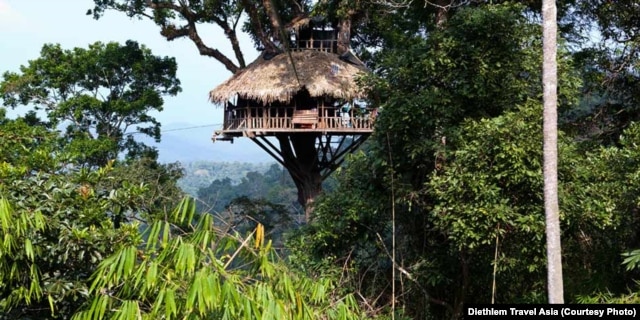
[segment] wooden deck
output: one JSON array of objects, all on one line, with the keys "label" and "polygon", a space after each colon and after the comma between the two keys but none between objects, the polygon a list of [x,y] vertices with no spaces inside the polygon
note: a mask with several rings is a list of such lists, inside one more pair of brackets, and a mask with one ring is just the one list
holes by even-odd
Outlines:
[{"label": "wooden deck", "polygon": [[338,134],[366,134],[372,132],[377,114],[377,110],[359,109],[341,113],[334,110],[329,114],[325,109],[320,112],[314,109],[310,110],[293,110],[293,108],[280,108],[280,110],[255,108],[237,108],[232,111],[225,111],[223,130],[216,131],[216,135],[223,135],[235,137],[243,136],[270,135],[285,132],[314,132]]}]

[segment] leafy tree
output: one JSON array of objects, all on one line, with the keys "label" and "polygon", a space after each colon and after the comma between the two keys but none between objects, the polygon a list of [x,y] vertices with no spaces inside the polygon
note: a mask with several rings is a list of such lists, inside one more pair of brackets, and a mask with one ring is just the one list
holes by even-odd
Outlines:
[{"label": "leafy tree", "polygon": [[183,170],[179,163],[161,164],[154,159],[146,158],[142,158],[129,161],[116,162],[111,171],[110,178],[102,181],[99,185],[100,188],[109,189],[116,189],[125,185],[138,185],[143,184],[147,186],[139,197],[127,199],[127,207],[135,208],[138,218],[147,219],[149,214],[159,213],[171,211],[178,203],[181,198],[184,197],[184,193],[178,186],[177,182],[183,175]]},{"label": "leafy tree", "polygon": [[590,148],[598,144],[616,144],[623,131],[632,123],[640,120],[638,83],[640,79],[637,72],[639,55],[637,18],[640,13],[640,8],[632,1],[580,0],[574,4],[572,19],[576,25],[582,25],[583,33],[581,37],[572,41],[576,51],[574,55],[582,70],[584,83],[580,108],[561,113],[561,121],[565,130],[572,130]]},{"label": "leafy tree", "polygon": [[119,197],[135,197],[142,192],[140,186],[118,186],[112,189],[99,188],[100,182],[109,179],[110,166],[94,171],[75,169],[69,165],[73,157],[60,148],[57,134],[39,126],[31,126],[22,119],[15,120],[1,119],[0,129],[0,236],[3,240],[0,246],[0,319],[69,318],[87,297],[89,286],[88,280],[100,261],[123,244],[129,243],[130,235],[138,232],[134,225],[123,225],[118,231],[114,227],[114,214],[119,204]]},{"label": "leafy tree", "polygon": [[[399,301],[413,317],[456,317],[457,303],[485,303],[492,300],[492,282],[496,283],[495,302],[543,303],[546,299],[545,222],[543,204],[541,105],[531,101],[519,109],[495,118],[465,121],[457,132],[447,137],[451,148],[441,169],[432,172],[424,192],[411,205],[396,203],[398,212],[396,242],[401,258],[396,262],[404,280],[403,293],[408,294]],[[594,289],[618,293],[627,291],[618,254],[635,242],[637,229],[633,214],[637,201],[637,161],[633,160],[635,133],[624,139],[629,149],[610,148],[583,158],[570,138],[559,135],[561,161],[559,166],[562,232],[565,264],[572,271],[566,273],[565,284],[568,300],[575,302],[577,297],[591,295]],[[317,204],[318,219],[290,242],[294,260],[306,270],[316,270],[328,263],[351,266],[353,285],[367,300],[372,311],[384,307],[387,302],[390,270],[390,222],[387,217],[392,200],[384,186],[384,172],[363,169],[370,160],[362,153],[341,175],[339,191],[322,197]]]},{"label": "leafy tree", "polygon": [[[455,138],[459,143],[449,157],[450,162],[441,174],[437,174],[431,181],[435,206],[431,216],[432,221],[448,221],[438,228],[441,233],[455,235],[448,239],[467,251],[476,264],[481,255],[485,255],[486,265],[496,264],[497,294],[496,300],[516,301],[522,297],[521,292],[530,292],[532,301],[545,301],[545,261],[543,200],[541,127],[538,120],[541,109],[537,102],[532,102],[535,106],[530,105],[514,114],[508,113],[501,117],[473,122],[463,127],[463,135]],[[610,177],[604,167],[613,165],[615,173],[619,170],[609,158],[596,155],[585,158],[578,152],[575,143],[561,134],[559,138],[559,178],[560,184],[559,193],[560,203],[565,266],[571,270],[565,276],[565,285],[569,300],[596,288],[606,287],[612,291],[622,290],[618,255],[634,237],[629,232],[635,229],[627,208],[614,205],[622,199],[618,193],[623,179]],[[635,170],[625,162],[626,170]],[[493,256],[498,245],[498,258]],[[491,282],[488,277],[484,283],[488,286]],[[492,271],[485,270],[487,278]],[[483,293],[474,292],[476,298]],[[482,276],[476,273],[474,280]],[[486,295],[483,301],[490,301]],[[485,287],[485,295],[490,291]]]},{"label": "leafy tree", "polygon": [[[497,5],[483,5],[455,8],[441,28],[434,28],[432,22],[417,22],[416,12],[406,12],[415,29],[392,28],[389,20],[379,20],[386,45],[374,54],[370,62],[377,75],[365,82],[371,89],[371,99],[382,106],[368,156],[354,165],[343,193],[330,195],[317,204],[316,213],[321,219],[303,241],[317,257],[332,257],[335,263],[343,264],[345,259],[352,259],[356,270],[354,282],[374,308],[383,307],[393,299],[390,293],[392,268],[396,269],[405,293],[413,292],[399,301],[413,318],[461,316],[463,302],[490,302],[496,234],[503,232],[498,226],[520,218],[522,227],[537,228],[542,206],[541,194],[531,195],[531,190],[542,189],[540,163],[542,138],[534,126],[540,115],[519,111],[526,106],[529,111],[543,95],[540,84],[541,39],[538,26],[526,18],[527,7],[506,3]],[[514,250],[506,264],[498,263],[498,277],[515,290],[498,291],[497,301],[540,302],[545,282],[539,280],[544,261],[543,245],[525,252]],[[559,106],[569,109],[575,102],[580,81],[576,77],[566,51],[561,51]],[[396,209],[396,235],[391,233],[391,205]],[[398,261],[390,261],[393,236],[399,256]],[[520,199],[523,209],[511,208],[509,200]],[[533,241],[527,230],[523,238],[522,244]],[[398,11],[395,21],[401,20],[405,11]],[[525,150],[517,150],[512,146],[526,146]],[[493,153],[494,147],[504,151]],[[456,165],[464,157],[469,160]],[[525,171],[514,173],[511,168]],[[522,292],[532,293],[523,298]]]},{"label": "leafy tree", "polygon": [[41,51],[41,56],[22,67],[19,73],[6,72],[0,85],[0,94],[6,105],[13,107],[20,105],[32,106],[37,110],[43,109],[47,114],[49,127],[53,128],[62,125],[66,127],[64,137],[82,163],[92,166],[104,166],[109,160],[116,159],[121,152],[125,152],[128,158],[150,157],[155,158],[157,151],[137,141],[127,132],[133,129],[160,141],[160,124],[148,113],[162,110],[163,95],[175,95],[181,90],[176,75],[177,66],[173,58],[153,56],[150,50],[133,41],[128,41],[123,45],[112,43],[105,44],[98,42],[90,45],[88,49],[79,48],[64,50],[58,45],[45,44]]},{"label": "leafy tree", "polygon": [[[381,76],[370,80],[371,96],[375,101],[379,101],[384,112],[377,121],[376,131],[384,133],[372,136],[376,141],[374,148],[381,147],[381,163],[391,154],[399,180],[417,188],[421,185],[428,173],[437,166],[438,150],[445,148],[447,132],[466,118],[493,117],[522,103],[530,97],[541,97],[540,87],[535,80],[540,78],[541,40],[536,27],[522,16],[522,7],[515,5],[495,5],[483,7],[459,9],[457,13],[450,17],[445,29],[433,31],[426,37],[419,33],[406,35],[399,29],[396,34],[390,35],[390,45],[382,49],[372,61]],[[573,79],[561,80],[560,104],[567,104],[569,97],[573,96],[576,83]],[[403,177],[405,172],[408,180]]]}]

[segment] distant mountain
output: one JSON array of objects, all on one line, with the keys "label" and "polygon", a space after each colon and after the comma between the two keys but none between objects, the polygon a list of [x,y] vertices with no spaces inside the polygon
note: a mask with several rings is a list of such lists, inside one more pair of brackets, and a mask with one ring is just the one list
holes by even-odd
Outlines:
[{"label": "distant mountain", "polygon": [[219,129],[217,126],[203,127],[196,124],[182,123],[162,124],[162,138],[160,143],[157,143],[151,139],[144,137],[139,137],[138,140],[155,147],[159,149],[159,161],[163,163],[175,162],[188,163],[196,161],[229,162],[245,162],[256,163],[271,162],[275,161],[265,151],[261,149],[253,142],[246,138],[235,139],[233,144],[228,141],[219,141],[213,144],[211,137],[214,130]]}]

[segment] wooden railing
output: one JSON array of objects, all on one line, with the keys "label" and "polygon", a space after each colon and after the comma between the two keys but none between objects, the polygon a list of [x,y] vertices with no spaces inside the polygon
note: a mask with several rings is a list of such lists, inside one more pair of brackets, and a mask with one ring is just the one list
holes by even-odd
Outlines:
[{"label": "wooden railing", "polygon": [[336,53],[337,44],[337,40],[317,40],[311,39],[309,40],[299,40],[297,43],[297,47],[291,48],[295,51],[308,50],[313,50],[331,53]]},{"label": "wooden railing", "polygon": [[281,117],[273,118],[273,117],[267,119],[267,128],[291,128],[293,127],[292,122],[292,118],[288,117]]},{"label": "wooden railing", "polygon": [[329,116],[323,117],[315,111],[312,115],[310,110],[299,110],[289,116],[273,116],[269,115],[268,108],[259,112],[245,108],[241,109],[236,109],[234,114],[230,113],[225,116],[224,125],[224,130],[273,130],[277,131],[285,130],[306,129],[351,131],[364,130],[372,130],[378,112],[371,110],[366,110],[360,109],[356,112],[352,109],[349,113],[332,112],[340,114],[337,116]]}]

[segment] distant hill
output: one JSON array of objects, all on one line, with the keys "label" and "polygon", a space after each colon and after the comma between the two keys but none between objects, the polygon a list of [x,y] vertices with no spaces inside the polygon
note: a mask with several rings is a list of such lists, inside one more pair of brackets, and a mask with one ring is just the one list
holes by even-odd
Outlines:
[{"label": "distant hill", "polygon": [[189,123],[162,124],[162,137],[161,142],[157,143],[148,137],[136,136],[137,140],[157,148],[159,152],[159,162],[164,163],[180,162],[185,170],[185,176],[178,183],[182,190],[196,197],[198,189],[209,186],[214,180],[228,178],[235,184],[249,172],[253,171],[261,173],[266,172],[275,160],[248,138],[235,139],[233,143],[225,141],[212,142],[211,138],[213,131],[220,128],[216,126],[206,126]]},{"label": "distant hill", "polygon": [[182,123],[162,124],[162,139],[160,143],[156,143],[151,139],[140,137],[139,140],[144,142],[149,145],[154,146],[159,149],[159,161],[163,163],[177,162],[186,163],[198,161],[223,162],[245,162],[254,163],[275,162],[268,154],[247,138],[234,139],[233,144],[227,141],[219,141],[213,144],[211,137],[214,130],[219,129],[217,126],[201,127],[196,124]]},{"label": "distant hill", "polygon": [[194,197],[198,197],[198,190],[209,186],[214,181],[228,179],[232,185],[237,185],[250,172],[256,172],[262,174],[268,171],[275,162],[265,162],[261,163],[251,162],[243,162],[195,161],[182,163],[184,170],[185,176],[178,181],[178,186],[185,192]]}]

